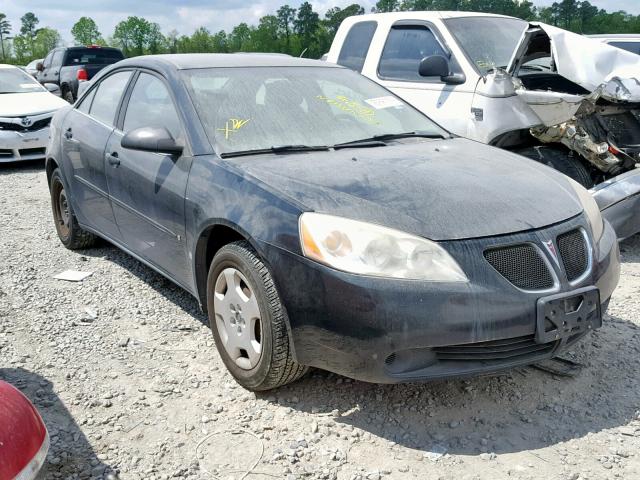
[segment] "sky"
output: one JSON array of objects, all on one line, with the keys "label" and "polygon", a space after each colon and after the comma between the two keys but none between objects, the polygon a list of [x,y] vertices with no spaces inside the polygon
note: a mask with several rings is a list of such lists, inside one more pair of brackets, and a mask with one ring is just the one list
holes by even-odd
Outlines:
[{"label": "sky", "polygon": [[[27,11],[33,11],[40,20],[40,27],[48,26],[57,29],[65,41],[72,41],[71,28],[80,16],[90,16],[95,20],[102,34],[106,37],[112,34],[116,24],[130,15],[142,16],[151,21],[157,22],[165,33],[175,29],[181,34],[190,35],[197,27],[204,26],[213,32],[223,29],[228,31],[241,22],[256,24],[260,17],[275,12],[280,5],[287,3],[296,8],[302,0],[108,0],[84,0],[79,2],[66,0],[1,0],[0,5],[0,12],[5,13],[13,27],[13,34],[19,33],[20,17]],[[592,4],[610,11],[623,10],[633,14],[640,14],[640,0],[589,0]],[[358,0],[321,0],[311,2],[315,10],[323,14],[329,8],[336,6],[344,7]],[[375,4],[375,0],[360,0],[359,3],[369,10]],[[543,6],[552,4],[554,0],[532,0],[537,5]]]}]

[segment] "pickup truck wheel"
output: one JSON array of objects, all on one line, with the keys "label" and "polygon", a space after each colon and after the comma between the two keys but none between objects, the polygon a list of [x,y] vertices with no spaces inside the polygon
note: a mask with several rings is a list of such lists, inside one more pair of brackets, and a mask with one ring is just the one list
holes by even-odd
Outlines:
[{"label": "pickup truck wheel", "polygon": [[95,244],[97,237],[91,233],[84,230],[79,226],[63,184],[61,174],[59,169],[55,169],[51,175],[50,186],[51,201],[54,221],[58,236],[65,247],[72,250],[89,248]]},{"label": "pickup truck wheel", "polygon": [[565,150],[548,147],[537,146],[517,151],[516,153],[544,164],[553,168],[568,176],[586,188],[590,188],[595,184],[589,172],[580,159]]},{"label": "pickup truck wheel", "polygon": [[75,102],[72,91],[70,90],[65,90],[64,94],[63,92],[63,97],[68,103],[72,104]]},{"label": "pickup truck wheel", "polygon": [[237,241],[222,247],[215,255],[210,267],[207,282],[207,305],[210,325],[218,351],[226,367],[239,384],[248,390],[261,391],[273,389],[295,381],[307,373],[307,367],[299,364],[293,359],[286,322],[286,313],[268,268],[261,260],[247,241]]}]

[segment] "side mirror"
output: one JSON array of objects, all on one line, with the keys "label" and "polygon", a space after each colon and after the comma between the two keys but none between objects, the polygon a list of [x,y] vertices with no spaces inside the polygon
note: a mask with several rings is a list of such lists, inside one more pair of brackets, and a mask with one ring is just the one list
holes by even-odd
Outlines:
[{"label": "side mirror", "polygon": [[45,83],[44,86],[49,92],[59,97],[61,97],[61,90],[59,86],[55,84],[51,83]]},{"label": "side mirror", "polygon": [[180,155],[183,151],[183,146],[178,144],[167,129],[163,127],[142,127],[128,132],[121,140],[121,146],[127,149],[157,153],[161,153],[173,155]]},{"label": "side mirror", "polygon": [[38,62],[36,65],[36,70],[40,72],[41,72],[45,69],[44,68],[43,62]]},{"label": "side mirror", "polygon": [[451,73],[449,60],[443,56],[439,55],[431,55],[433,56],[426,57],[422,59],[419,65],[419,75],[425,77],[440,77],[441,81],[448,84],[463,84],[466,80],[464,73]]}]

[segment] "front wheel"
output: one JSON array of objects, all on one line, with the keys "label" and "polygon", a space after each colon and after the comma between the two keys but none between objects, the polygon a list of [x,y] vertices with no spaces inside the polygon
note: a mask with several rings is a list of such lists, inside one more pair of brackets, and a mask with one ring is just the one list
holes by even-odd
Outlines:
[{"label": "front wheel", "polygon": [[263,391],[279,387],[297,380],[306,373],[307,367],[298,364],[293,358],[286,323],[286,312],[278,294],[270,272],[247,241],[237,241],[222,247],[216,254],[210,266],[207,282],[207,302],[209,321],[217,348],[226,367],[239,384],[250,390]]},{"label": "front wheel", "polygon": [[53,217],[57,233],[60,240],[66,248],[74,250],[87,248],[93,246],[96,241],[96,236],[91,233],[84,230],[80,227],[77,221],[63,183],[60,170],[56,168],[51,175],[50,184],[50,191]]},{"label": "front wheel", "polygon": [[544,164],[553,168],[568,176],[586,188],[590,188],[595,184],[587,168],[577,155],[572,152],[565,150],[551,147],[541,146],[536,146],[517,151],[516,153]]}]

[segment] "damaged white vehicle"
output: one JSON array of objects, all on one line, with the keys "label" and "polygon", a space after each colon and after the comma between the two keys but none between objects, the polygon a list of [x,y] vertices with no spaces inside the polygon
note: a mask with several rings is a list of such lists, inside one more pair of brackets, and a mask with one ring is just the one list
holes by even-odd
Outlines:
[{"label": "damaged white vehicle", "polygon": [[341,25],[326,59],[352,68],[382,84],[456,134],[519,153],[546,164],[568,175],[591,190],[605,216],[614,226],[619,237],[624,238],[640,231],[640,56],[588,38],[542,23],[531,23],[511,17],[464,12],[399,12],[349,17]]}]

